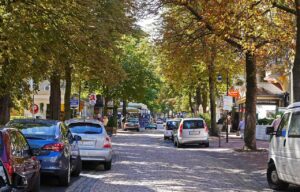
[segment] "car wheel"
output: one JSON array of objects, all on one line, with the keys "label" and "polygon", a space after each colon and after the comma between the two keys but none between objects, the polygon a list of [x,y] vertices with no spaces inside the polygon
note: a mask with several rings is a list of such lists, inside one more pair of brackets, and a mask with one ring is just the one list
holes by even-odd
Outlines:
[{"label": "car wheel", "polygon": [[64,174],[60,176],[60,185],[65,186],[69,186],[71,178],[71,168],[70,161],[69,161],[67,170]]},{"label": "car wheel", "polygon": [[284,190],[288,188],[289,187],[289,183],[287,183],[279,179],[277,171],[274,163],[273,163],[269,165],[267,171],[267,180],[269,185],[271,189],[276,190]]},{"label": "car wheel", "polygon": [[167,138],[168,137],[164,136],[164,140],[167,140]]},{"label": "car wheel", "polygon": [[112,161],[108,161],[110,162],[105,162],[104,165],[105,172],[106,171],[110,170],[112,165]]},{"label": "car wheel", "polygon": [[138,127],[136,130],[138,133],[140,131]]},{"label": "car wheel", "polygon": [[36,180],[32,189],[32,192],[39,192],[40,190],[40,174],[39,172]]},{"label": "car wheel", "polygon": [[209,143],[205,143],[205,147],[208,148],[209,147]]},{"label": "car wheel", "polygon": [[179,141],[176,142],[176,147],[179,148],[183,147],[181,146],[183,145],[179,143]]},{"label": "car wheel", "polygon": [[73,176],[78,177],[80,174],[82,170],[82,161],[80,156],[78,156],[77,159],[76,163],[76,167],[72,174]]}]

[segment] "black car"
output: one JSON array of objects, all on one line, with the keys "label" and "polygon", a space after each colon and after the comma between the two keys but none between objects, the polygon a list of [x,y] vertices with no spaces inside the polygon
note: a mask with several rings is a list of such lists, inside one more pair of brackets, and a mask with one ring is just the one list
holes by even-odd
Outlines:
[{"label": "black car", "polygon": [[8,177],[9,183],[11,183],[15,186],[19,185],[23,185],[25,191],[40,191],[40,163],[38,159],[33,155],[32,151],[23,134],[19,130],[11,128],[5,128],[0,130],[0,156],[2,161],[2,165],[6,168]]},{"label": "black car", "polygon": [[14,127],[19,129],[23,133],[32,149],[41,163],[41,174],[48,174],[57,176],[59,180],[61,185],[68,186],[70,183],[71,174],[75,176],[79,176],[82,166],[81,158],[79,152],[78,141],[81,140],[81,137],[76,135],[72,136],[71,132],[63,122],[51,120],[33,119],[16,119],[18,120],[13,120],[8,123],[8,126]]}]

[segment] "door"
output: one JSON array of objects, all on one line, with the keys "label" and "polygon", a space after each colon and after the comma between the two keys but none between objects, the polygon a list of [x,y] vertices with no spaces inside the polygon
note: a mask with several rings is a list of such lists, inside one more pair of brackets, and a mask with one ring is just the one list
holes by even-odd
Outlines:
[{"label": "door", "polygon": [[191,140],[200,139],[206,139],[205,137],[204,130],[205,126],[204,125],[204,121],[199,119],[200,120],[185,120],[183,123],[183,138],[186,139],[193,139]]},{"label": "door", "polygon": [[289,181],[298,184],[300,184],[300,133],[300,111],[293,113],[291,119],[286,142],[286,146],[285,144],[287,158],[286,167],[287,175],[289,175]]},{"label": "door", "polygon": [[277,171],[281,178],[285,177],[286,173],[287,175],[286,158],[286,135],[288,128],[289,123],[291,114],[290,112],[286,113],[285,113],[278,127],[276,134],[273,138],[271,144],[272,145],[271,150],[272,148],[271,154],[272,152],[275,156],[276,165]]}]

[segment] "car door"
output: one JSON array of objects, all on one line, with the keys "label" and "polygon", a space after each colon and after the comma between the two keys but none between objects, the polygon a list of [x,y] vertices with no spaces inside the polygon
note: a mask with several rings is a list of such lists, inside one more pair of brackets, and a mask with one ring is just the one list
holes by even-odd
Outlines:
[{"label": "car door", "polygon": [[286,143],[286,137],[291,115],[291,112],[288,112],[284,114],[280,123],[277,130],[276,135],[272,140],[271,144],[272,146],[273,152],[275,156],[276,165],[277,171],[282,178],[286,178],[287,173],[288,173],[286,165],[287,158]]},{"label": "car door", "polygon": [[288,180],[293,183],[300,184],[300,133],[300,111],[298,111],[293,113],[291,118],[285,145],[286,155],[286,160],[287,158],[286,165],[286,172],[289,178]]}]

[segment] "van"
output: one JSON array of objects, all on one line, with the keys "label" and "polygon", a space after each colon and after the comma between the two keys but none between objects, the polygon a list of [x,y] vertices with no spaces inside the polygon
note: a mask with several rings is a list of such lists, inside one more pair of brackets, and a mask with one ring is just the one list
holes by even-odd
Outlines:
[{"label": "van", "polygon": [[283,190],[288,188],[289,184],[293,184],[300,185],[300,101],[289,106],[284,114],[278,127],[275,131],[273,126],[266,129],[266,133],[271,136],[270,143],[268,164],[267,173],[267,180],[269,185],[271,189],[278,190]]},{"label": "van", "polygon": [[178,128],[174,129],[174,145],[178,147],[178,148],[182,146],[183,145],[196,144],[201,145],[205,145],[205,147],[209,147],[209,135],[207,126],[205,122],[202,118],[185,118],[181,120],[181,121]]}]

